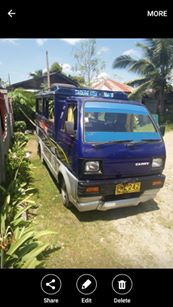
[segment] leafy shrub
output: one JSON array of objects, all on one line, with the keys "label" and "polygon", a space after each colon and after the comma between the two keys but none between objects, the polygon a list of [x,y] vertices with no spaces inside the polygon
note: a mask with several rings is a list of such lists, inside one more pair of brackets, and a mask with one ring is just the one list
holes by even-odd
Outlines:
[{"label": "leafy shrub", "polygon": [[32,192],[31,194],[31,189],[26,189],[23,185],[19,185],[15,179],[6,189],[1,188],[3,203],[1,200],[0,213],[0,223],[1,233],[0,231],[1,268],[27,268],[38,267],[43,266],[43,261],[41,261],[37,258],[42,254],[42,252],[49,248],[49,243],[42,243],[39,238],[42,236],[53,234],[54,232],[48,230],[39,232],[35,230],[32,224],[32,220],[24,220],[22,215],[30,209],[35,208],[35,202],[31,200]]},{"label": "leafy shrub", "polygon": [[27,91],[23,89],[15,89],[15,90],[9,93],[12,99],[13,110],[14,116],[14,120],[17,121],[25,121],[26,125],[27,125],[27,129],[32,130],[33,128],[32,124],[29,122],[21,111],[21,108],[27,116],[33,120],[35,119],[35,94]]},{"label": "leafy shrub", "polygon": [[14,124],[14,131],[17,132],[23,132],[24,133],[27,127],[26,123],[24,122],[26,121],[15,121]]},{"label": "leafy shrub", "polygon": [[[31,199],[33,194],[33,189],[29,187],[29,162],[26,157],[24,149],[26,142],[20,142],[18,138],[14,143],[12,148],[9,152],[7,162],[8,179],[5,187],[0,186],[0,264],[1,268],[36,268],[44,266],[43,252],[48,251],[50,254],[51,248],[48,243],[43,243],[40,239],[41,236],[45,236],[56,233],[48,230],[37,232],[34,227],[32,219],[23,218],[28,216],[28,211],[37,208],[35,202]],[[53,250],[58,248],[52,248]]]},{"label": "leafy shrub", "polygon": [[14,138],[15,142],[19,142],[24,143],[28,141],[28,139],[27,135],[22,132],[15,132],[14,134]]},{"label": "leafy shrub", "polygon": [[170,107],[168,111],[167,112],[166,111],[164,115],[160,116],[160,123],[163,124],[169,124],[173,123],[173,108]]},{"label": "leafy shrub", "polygon": [[7,184],[10,183],[15,176],[17,170],[17,179],[19,182],[28,183],[29,185],[30,177],[30,170],[29,168],[30,162],[26,155],[25,149],[26,141],[22,143],[21,141],[15,141],[12,147],[9,151],[6,163],[7,183]]}]

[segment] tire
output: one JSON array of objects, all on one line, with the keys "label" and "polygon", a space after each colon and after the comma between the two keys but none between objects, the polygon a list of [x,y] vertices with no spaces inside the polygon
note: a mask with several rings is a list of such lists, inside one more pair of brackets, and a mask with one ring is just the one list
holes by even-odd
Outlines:
[{"label": "tire", "polygon": [[70,202],[69,197],[66,186],[65,182],[63,180],[61,187],[61,192],[62,202],[65,207],[69,209],[72,207],[72,203]]}]

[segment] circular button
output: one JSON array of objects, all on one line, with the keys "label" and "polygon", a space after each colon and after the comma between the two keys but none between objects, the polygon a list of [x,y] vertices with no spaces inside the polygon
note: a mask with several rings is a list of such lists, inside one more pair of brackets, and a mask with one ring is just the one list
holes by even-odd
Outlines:
[{"label": "circular button", "polygon": [[114,291],[118,294],[123,295],[128,294],[131,290],[133,286],[133,284],[132,280],[128,275],[124,274],[120,274],[115,276],[112,282],[112,287]]},{"label": "circular button", "polygon": [[61,280],[57,275],[53,274],[48,274],[44,276],[41,281],[41,288],[44,293],[51,295],[53,295],[59,292],[61,288],[62,284]]},{"label": "circular button", "polygon": [[77,280],[76,285],[77,289],[81,294],[88,295],[92,294],[96,289],[97,287],[97,282],[94,276],[93,276],[89,274],[84,274],[80,276]]}]

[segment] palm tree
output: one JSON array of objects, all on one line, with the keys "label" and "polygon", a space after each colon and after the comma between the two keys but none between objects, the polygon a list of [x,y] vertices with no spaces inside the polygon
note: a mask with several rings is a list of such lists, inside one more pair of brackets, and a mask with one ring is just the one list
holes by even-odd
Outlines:
[{"label": "palm tree", "polygon": [[129,95],[129,98],[135,98],[140,96],[144,91],[148,89],[152,89],[156,99],[158,100],[160,108],[160,114],[164,114],[164,104],[165,96],[166,92],[172,88],[171,83],[172,74],[173,70],[173,39],[146,39],[146,44],[138,43],[137,46],[141,48],[143,52],[144,58],[136,59],[128,55],[122,55],[116,58],[113,63],[113,68],[128,68],[129,71],[138,73],[141,77],[132,81],[128,82],[129,85],[136,87],[133,93]]}]

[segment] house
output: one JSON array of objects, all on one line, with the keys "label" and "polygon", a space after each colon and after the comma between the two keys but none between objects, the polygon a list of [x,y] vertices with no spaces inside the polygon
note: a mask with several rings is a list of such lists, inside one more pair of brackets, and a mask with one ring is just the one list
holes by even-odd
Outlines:
[{"label": "house", "polygon": [[[45,76],[29,79],[27,80],[12,84],[8,87],[8,90],[13,90],[17,88],[22,88],[27,90],[38,91],[42,89],[43,89],[43,84],[47,84],[47,77],[45,74]],[[75,81],[61,73],[56,72],[54,73],[50,73],[50,82],[51,84],[56,83],[70,84],[76,86],[77,86],[77,83]]]},{"label": "house", "polygon": [[121,83],[112,79],[108,78],[106,79],[104,79],[100,81],[96,82],[91,85],[91,88],[96,89],[104,90],[115,91],[122,91],[128,94],[129,94],[135,90],[131,87],[123,83]]},{"label": "house", "polygon": [[5,158],[7,154],[10,144],[11,139],[13,134],[13,117],[11,101],[7,94],[7,91],[1,87],[0,90],[0,184],[5,181]]}]

